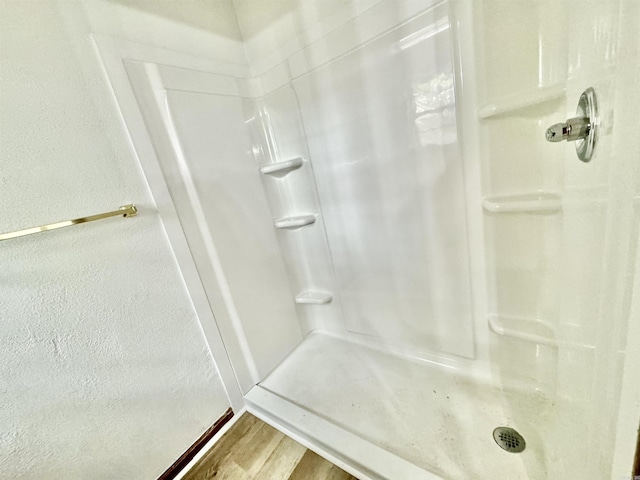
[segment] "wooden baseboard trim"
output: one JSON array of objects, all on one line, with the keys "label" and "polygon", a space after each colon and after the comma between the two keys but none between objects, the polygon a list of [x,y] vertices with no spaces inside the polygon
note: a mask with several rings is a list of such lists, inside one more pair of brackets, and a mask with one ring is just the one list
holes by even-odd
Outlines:
[{"label": "wooden baseboard trim", "polygon": [[212,426],[203,433],[201,437],[174,462],[157,480],[173,480],[187,465],[198,453],[213,436],[220,431],[225,424],[235,415],[230,407]]}]

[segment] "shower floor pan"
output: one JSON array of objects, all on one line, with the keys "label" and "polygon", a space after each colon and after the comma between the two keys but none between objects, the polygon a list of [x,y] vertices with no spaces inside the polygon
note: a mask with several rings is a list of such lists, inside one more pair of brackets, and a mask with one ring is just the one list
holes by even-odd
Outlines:
[{"label": "shower floor pan", "polygon": [[[490,386],[462,375],[454,369],[384,352],[322,333],[313,332],[267,378],[246,395],[248,410],[361,479],[419,480],[452,479],[477,480],[502,478],[517,479],[547,479],[541,436],[555,406],[538,392],[523,393]],[[526,450],[517,454],[503,451],[493,439],[493,430],[499,426],[513,426],[526,440]]]}]

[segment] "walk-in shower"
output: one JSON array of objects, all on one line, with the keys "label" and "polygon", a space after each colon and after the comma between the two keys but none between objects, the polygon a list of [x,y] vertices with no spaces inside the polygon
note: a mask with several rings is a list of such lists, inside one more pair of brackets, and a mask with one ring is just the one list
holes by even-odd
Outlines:
[{"label": "walk-in shower", "polygon": [[[256,2],[234,2],[249,64],[163,62],[99,37],[95,38],[154,195],[173,204],[190,248],[177,255],[179,263],[190,254],[198,270],[191,277],[202,283],[231,363],[249,410],[364,479],[609,479],[631,470],[637,415],[632,399],[639,373],[630,339],[638,339],[637,257],[639,209],[638,138],[629,122],[638,112],[638,4],[633,1],[412,1]],[[133,94],[140,113],[131,109]]]}]

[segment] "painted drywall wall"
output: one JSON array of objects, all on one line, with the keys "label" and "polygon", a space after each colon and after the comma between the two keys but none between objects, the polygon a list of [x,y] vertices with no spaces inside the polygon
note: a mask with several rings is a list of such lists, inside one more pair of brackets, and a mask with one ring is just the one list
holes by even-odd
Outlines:
[{"label": "painted drywall wall", "polygon": [[323,63],[332,59],[340,49],[342,54],[362,44],[374,36],[403,23],[418,13],[434,5],[437,1],[413,0],[284,0],[276,2],[266,2],[259,0],[233,0],[252,75],[261,76],[265,74],[269,76],[280,72],[275,67],[285,60],[290,59],[291,75],[309,67],[320,59]]},{"label": "painted drywall wall", "polygon": [[182,52],[187,56],[193,55],[229,63],[245,63],[245,53],[233,6],[230,0],[86,0],[82,4],[83,10],[90,24],[93,33],[109,35],[152,46],[160,47]]},{"label": "painted drywall wall", "polygon": [[[231,5],[231,0],[197,0],[193,1],[157,0],[101,0],[104,9],[111,12],[115,10],[113,5],[120,5],[147,15],[153,25],[152,29],[158,37],[162,36],[160,31],[154,27],[159,21],[167,21],[179,25],[182,31],[185,25],[191,28],[192,34],[194,29],[227,38],[234,43],[241,39],[238,28],[235,12]],[[189,45],[189,50],[193,49],[195,45]],[[139,25],[134,31],[140,31]],[[131,19],[131,14],[125,16]],[[137,17],[136,22],[141,21]]]},{"label": "painted drywall wall", "polygon": [[247,56],[254,75],[261,75],[288,57],[370,9],[382,0],[323,0],[319,1],[287,0],[275,2],[266,2],[258,0],[234,0],[239,25],[245,44]]},{"label": "painted drywall wall", "polygon": [[138,205],[140,212],[136,218],[118,218],[3,242],[0,251],[0,469],[2,478],[95,478],[156,478],[229,406],[226,395],[134,154],[120,120],[91,41],[83,7],[79,2],[23,1],[0,1],[0,218],[1,232],[114,209],[130,201]]}]

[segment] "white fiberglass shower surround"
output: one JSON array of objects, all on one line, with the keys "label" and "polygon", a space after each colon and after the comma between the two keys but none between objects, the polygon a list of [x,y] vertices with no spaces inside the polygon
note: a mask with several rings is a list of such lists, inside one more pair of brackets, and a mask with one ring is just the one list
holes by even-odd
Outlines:
[{"label": "white fiberglass shower surround", "polygon": [[[640,3],[633,1],[364,1],[262,2],[234,1],[245,50],[235,63],[179,55],[96,33],[95,41],[197,310],[214,312],[200,317],[209,343],[224,342],[213,354],[228,356],[237,380],[226,385],[231,399],[363,479],[630,479],[638,420],[638,354],[628,342],[639,341],[637,269],[640,141],[632,123],[638,108]],[[600,130],[594,158],[581,163],[572,144],[546,142],[545,129],[572,116],[581,93],[590,86],[597,93]],[[496,427],[513,427],[522,437],[501,448],[492,435]]]}]

